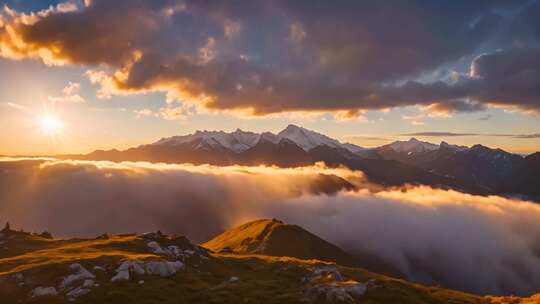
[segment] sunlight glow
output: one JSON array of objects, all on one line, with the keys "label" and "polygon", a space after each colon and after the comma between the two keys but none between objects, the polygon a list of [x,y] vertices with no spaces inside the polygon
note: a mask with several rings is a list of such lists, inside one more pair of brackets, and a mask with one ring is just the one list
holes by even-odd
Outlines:
[{"label": "sunlight glow", "polygon": [[64,127],[62,122],[57,116],[50,114],[49,114],[40,118],[40,125],[41,129],[45,134],[50,135],[56,135],[60,133]]}]

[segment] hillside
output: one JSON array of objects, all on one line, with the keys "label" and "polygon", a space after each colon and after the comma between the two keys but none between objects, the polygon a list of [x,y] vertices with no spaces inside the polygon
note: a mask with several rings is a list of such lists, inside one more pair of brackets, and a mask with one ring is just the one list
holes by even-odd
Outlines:
[{"label": "hillside", "polygon": [[[365,303],[460,303],[464,304],[497,303],[532,303],[533,299],[509,298],[497,298],[483,297],[436,287],[428,287],[369,272],[360,268],[346,267],[327,262],[286,257],[224,253],[210,253],[181,236],[167,236],[159,232],[137,235],[101,236],[94,239],[58,239],[8,229],[0,234],[2,249],[0,257],[0,298],[3,303],[136,303]],[[263,226],[279,231],[306,234],[300,227],[294,228],[275,221],[270,225],[261,225],[269,220],[261,220],[244,225],[246,232],[256,233]],[[324,249],[315,253],[321,255],[332,253],[343,259],[346,254],[327,242]],[[261,243],[256,241],[249,244],[236,244],[237,249],[255,251],[253,246]],[[308,244],[320,243],[320,239],[301,240],[290,238]],[[301,251],[297,253],[312,256],[311,252]],[[218,241],[208,243],[219,247]]]},{"label": "hillside", "polygon": [[272,256],[284,256],[302,259],[313,259],[332,262],[346,266],[361,266],[370,270],[396,276],[401,276],[400,272],[381,260],[368,254],[360,256],[351,256],[340,248],[315,235],[299,226],[295,225],[286,224],[276,219],[258,219],[228,230],[205,243],[202,246],[215,252],[225,253],[246,254],[256,254]]},{"label": "hillside", "polygon": [[274,256],[285,256],[294,257],[302,259],[317,259],[327,261],[333,261],[345,265],[350,265],[354,264],[354,259],[338,247],[316,236],[296,225],[289,225],[275,219],[259,219],[228,230],[202,245],[204,247],[216,252],[226,252],[242,254],[258,254]]}]

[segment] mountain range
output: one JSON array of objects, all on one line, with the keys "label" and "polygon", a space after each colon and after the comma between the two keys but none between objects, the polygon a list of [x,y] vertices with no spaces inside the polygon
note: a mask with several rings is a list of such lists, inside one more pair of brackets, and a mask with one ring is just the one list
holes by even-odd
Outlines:
[{"label": "mountain range", "polygon": [[370,182],[386,186],[400,186],[406,184],[428,185],[433,187],[453,189],[464,192],[485,195],[493,194],[511,196],[540,201],[540,152],[525,156],[510,153],[500,149],[494,149],[478,144],[470,147],[454,145],[443,142],[437,145],[412,138],[406,141],[398,141],[375,148],[365,148],[349,143],[344,143],[322,134],[291,124],[277,134],[267,132],[261,133],[247,132],[239,129],[230,133],[219,131],[198,131],[189,135],[163,138],[155,142],[124,150],[98,150],[86,155],[65,155],[59,157],[79,159],[121,161],[141,161],[225,165],[272,165],[287,167],[308,165],[323,161],[329,166],[344,166],[354,170],[362,170],[366,175]]}]

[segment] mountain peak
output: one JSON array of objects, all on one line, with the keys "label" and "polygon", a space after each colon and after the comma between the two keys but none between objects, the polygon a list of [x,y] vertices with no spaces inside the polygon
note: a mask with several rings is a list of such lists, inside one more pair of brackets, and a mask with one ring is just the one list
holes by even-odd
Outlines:
[{"label": "mountain peak", "polygon": [[318,146],[328,146],[334,148],[344,149],[354,153],[364,149],[360,147],[352,144],[343,144],[336,140],[325,135],[304,128],[290,123],[287,127],[277,134],[266,132],[260,134],[248,131],[244,131],[238,128],[233,132],[229,133],[222,131],[215,131],[199,130],[192,134],[181,136],[175,136],[167,138],[163,138],[152,145],[177,146],[191,142],[195,140],[201,140],[201,145],[208,147],[220,147],[228,149],[236,153],[245,151],[253,147],[262,139],[276,144],[285,139],[297,145],[304,150],[308,151]]},{"label": "mountain peak", "polygon": [[354,264],[354,259],[336,246],[320,238],[308,231],[296,225],[290,225],[276,219],[258,219],[228,230],[202,245],[204,247],[212,250],[216,252],[231,252],[245,254],[261,254],[273,256],[286,256],[307,259],[316,259],[335,262],[346,265],[350,265]]},{"label": "mountain peak", "polygon": [[437,150],[440,146],[428,142],[420,141],[413,137],[406,141],[396,141],[392,143],[385,146],[390,148],[397,152],[410,153],[416,153]]}]

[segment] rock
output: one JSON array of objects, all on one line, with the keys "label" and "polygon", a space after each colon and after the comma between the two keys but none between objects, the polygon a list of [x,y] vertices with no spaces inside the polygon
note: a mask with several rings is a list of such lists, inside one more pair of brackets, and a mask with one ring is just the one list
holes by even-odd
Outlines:
[{"label": "rock", "polygon": [[173,275],[180,270],[184,268],[184,264],[179,261],[172,262],[166,261],[151,261],[146,263],[146,272],[151,275],[158,275],[162,277],[167,277]]},{"label": "rock", "polygon": [[367,288],[366,284],[364,284],[354,281],[346,281],[341,284],[345,291],[354,298],[359,298],[364,295],[367,290]]},{"label": "rock", "polygon": [[234,276],[232,277],[230,277],[229,280],[230,283],[238,282],[240,279],[238,277]]},{"label": "rock", "polygon": [[78,287],[68,292],[66,295],[67,296],[71,298],[76,298],[86,294],[90,292],[90,289],[85,288],[81,287]]},{"label": "rock", "polygon": [[364,295],[367,289],[367,284],[363,284],[356,281],[350,280],[345,281],[335,265],[326,265],[315,267],[310,275],[304,278],[303,281],[307,283],[304,289],[304,295],[305,299],[311,302],[324,301],[335,303],[356,303],[356,301]]},{"label": "rock", "polygon": [[33,299],[35,297],[50,296],[54,296],[58,295],[58,293],[55,287],[38,287],[32,290],[30,295]]},{"label": "rock", "polygon": [[73,282],[82,280],[91,279],[95,279],[95,276],[87,270],[80,264],[78,263],[74,263],[69,266],[70,269],[77,272],[74,274],[72,274],[64,278],[61,284],[60,283],[60,288],[62,289],[72,284]]},{"label": "rock", "polygon": [[96,271],[104,271],[105,273],[106,269],[104,267],[100,266],[95,266],[92,268]]},{"label": "rock", "polygon": [[143,275],[145,274],[145,270],[143,266],[142,265],[138,263],[134,263],[132,266],[132,270],[138,275]]},{"label": "rock", "polygon": [[106,240],[110,238],[108,234],[105,233],[97,237],[96,238],[96,239],[101,240]]},{"label": "rock", "polygon": [[140,285],[144,284],[144,280],[139,280],[138,283]]},{"label": "rock", "polygon": [[172,246],[168,246],[167,249],[171,256],[176,257],[180,257],[184,255],[183,251],[177,246],[173,245]]},{"label": "rock", "polygon": [[51,233],[47,231],[46,231],[42,232],[42,233],[37,236],[39,236],[43,238],[49,239],[53,239],[53,237]]},{"label": "rock", "polygon": [[324,266],[316,267],[313,271],[314,278],[321,277],[331,280],[339,281],[343,280],[341,273],[340,273],[335,265],[327,265],[329,266]]},{"label": "rock", "polygon": [[129,280],[130,278],[129,270],[120,270],[122,271],[117,271],[117,274],[111,278],[111,282],[124,281]]},{"label": "rock", "polygon": [[89,279],[88,279],[84,281],[82,287],[86,288],[90,288],[94,287],[94,281]]},{"label": "rock", "polygon": [[367,281],[366,286],[369,289],[379,288],[382,287],[382,283],[374,279],[371,279]]},{"label": "rock", "polygon": [[169,255],[169,253],[164,250],[163,249],[156,241],[152,241],[148,243],[147,246],[151,248],[153,252],[154,253],[162,255]]}]

